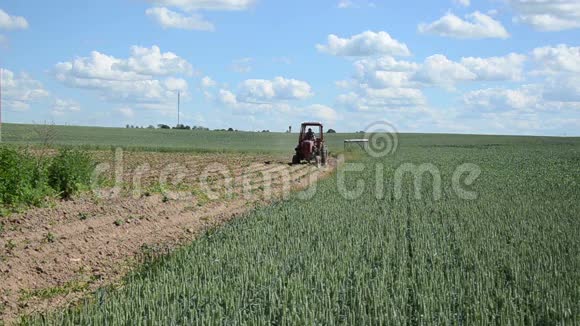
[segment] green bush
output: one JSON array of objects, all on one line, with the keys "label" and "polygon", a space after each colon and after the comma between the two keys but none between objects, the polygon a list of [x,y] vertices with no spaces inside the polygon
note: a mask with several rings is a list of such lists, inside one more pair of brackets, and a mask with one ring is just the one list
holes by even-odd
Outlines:
[{"label": "green bush", "polygon": [[32,205],[36,206],[40,205],[45,198],[52,193],[47,183],[46,166],[46,162],[37,159],[25,152],[20,152],[14,149],[1,147],[0,150],[0,206],[16,206],[22,204]]},{"label": "green bush", "polygon": [[68,199],[76,192],[89,185],[94,165],[90,156],[85,151],[75,150],[66,148],[61,150],[57,156],[53,158],[48,169],[48,177],[49,185],[60,194],[61,198]]},{"label": "green bush", "polygon": [[92,171],[94,166],[90,157],[86,152],[67,149],[60,150],[58,155],[54,158],[36,157],[27,152],[8,147],[0,147],[0,208],[10,210],[17,208],[22,205],[35,206],[41,206],[47,197],[53,196],[58,193],[63,198],[68,198],[76,192],[89,185]]}]

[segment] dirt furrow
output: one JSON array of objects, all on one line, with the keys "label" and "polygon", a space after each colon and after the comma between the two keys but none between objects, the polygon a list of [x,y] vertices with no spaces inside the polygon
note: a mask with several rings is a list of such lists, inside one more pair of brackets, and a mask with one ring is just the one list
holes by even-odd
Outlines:
[{"label": "dirt furrow", "polygon": [[[286,164],[267,164],[259,163],[230,170],[213,170],[215,178],[207,187],[218,187],[219,197],[212,199],[197,191],[204,188],[199,177],[188,185],[196,191],[182,191],[179,200],[172,200],[169,195],[156,194],[134,198],[128,196],[109,199],[83,198],[75,202],[64,202],[51,208],[36,209],[12,217],[10,226],[0,240],[0,304],[5,307],[0,313],[0,317],[9,321],[20,314],[41,311],[72,302],[93,289],[116,281],[129,270],[136,256],[156,250],[160,247],[173,247],[192,239],[203,230],[222,223],[258,205],[283,197],[288,190],[307,187],[310,182],[330,173],[336,165],[334,161],[331,167],[320,169],[308,165],[290,166]],[[225,179],[224,172],[233,178],[230,192],[219,188]]]}]

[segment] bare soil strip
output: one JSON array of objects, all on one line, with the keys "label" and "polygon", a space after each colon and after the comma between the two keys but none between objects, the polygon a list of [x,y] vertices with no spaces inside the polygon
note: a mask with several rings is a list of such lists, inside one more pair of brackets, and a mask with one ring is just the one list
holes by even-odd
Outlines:
[{"label": "bare soil strip", "polygon": [[[135,199],[133,191],[124,183],[122,195],[112,199],[100,199],[87,195],[70,201],[57,203],[54,207],[33,209],[10,217],[0,238],[0,319],[12,323],[17,316],[62,307],[75,302],[97,288],[117,282],[138,263],[140,255],[165,251],[192,240],[203,230],[223,223],[255,207],[283,197],[290,190],[304,189],[313,181],[330,174],[339,163],[334,159],[326,169],[308,165],[290,166],[279,160],[264,160],[265,157],[254,157],[253,164],[248,164],[247,157],[215,156],[203,155],[197,158],[191,155],[171,153],[148,153],[146,157],[136,153],[130,153],[124,163],[123,181],[131,181],[136,168],[146,162],[150,168],[141,182],[144,188],[155,186],[164,161],[177,162],[187,169],[183,178],[175,187],[181,196],[173,196],[176,192],[165,194],[145,192]],[[212,191],[218,198],[209,198],[203,189]],[[212,164],[216,165],[216,169],[205,169]]]}]

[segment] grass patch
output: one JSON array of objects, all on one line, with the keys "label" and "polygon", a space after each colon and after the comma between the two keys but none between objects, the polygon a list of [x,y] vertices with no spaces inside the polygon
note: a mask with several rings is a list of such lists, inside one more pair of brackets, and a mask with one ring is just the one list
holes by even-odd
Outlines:
[{"label": "grass patch", "polygon": [[75,280],[66,283],[61,286],[30,290],[24,290],[20,298],[20,302],[25,302],[34,299],[38,299],[45,300],[74,293],[83,292],[89,288],[89,282]]}]

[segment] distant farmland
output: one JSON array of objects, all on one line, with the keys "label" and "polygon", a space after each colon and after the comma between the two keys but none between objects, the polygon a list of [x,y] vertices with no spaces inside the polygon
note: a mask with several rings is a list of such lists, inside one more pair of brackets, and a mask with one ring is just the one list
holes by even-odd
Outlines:
[{"label": "distant farmland", "polygon": [[[297,142],[298,134],[246,132],[210,131],[167,130],[159,129],[139,129],[63,126],[54,126],[54,144],[59,145],[69,145],[95,149],[106,149],[118,146],[135,150],[160,151],[226,152],[234,151],[243,152],[268,153],[287,153],[290,157]],[[531,137],[513,136],[452,135],[446,134],[404,134],[399,134],[399,141],[403,146],[452,145],[462,146],[500,144],[531,145],[567,143],[580,144],[579,138]],[[36,130],[41,129],[32,125],[12,124],[2,124],[2,138],[5,143],[25,145],[42,143],[43,139]],[[363,138],[365,134],[341,133],[325,135],[331,152],[343,151],[343,139],[354,138]]]},{"label": "distant farmland", "polygon": [[[295,324],[475,325],[483,324],[544,325],[580,323],[580,218],[580,138],[400,134],[398,151],[384,157],[372,158],[362,152],[346,153],[347,161],[329,177],[319,182],[312,198],[305,199],[304,192],[294,192],[289,199],[254,209],[220,227],[211,228],[176,251],[146,263],[130,274],[116,287],[102,287],[78,306],[42,315],[28,316],[24,322],[34,324]],[[58,127],[57,144],[104,147],[122,146],[136,150],[272,152],[289,158],[296,141],[296,134],[173,131],[70,127]],[[5,139],[16,144],[38,143],[30,126],[7,125]],[[330,135],[330,151],[342,151],[343,138],[360,137],[354,134]],[[240,156],[233,166],[240,169],[247,156]],[[147,208],[162,210],[161,199]],[[91,223],[98,224],[100,216],[88,218]],[[196,206],[183,212],[190,214],[201,208]],[[138,226],[124,224],[127,233]],[[211,161],[212,153],[203,156],[203,160]],[[272,169],[268,163],[259,169]]]}]

